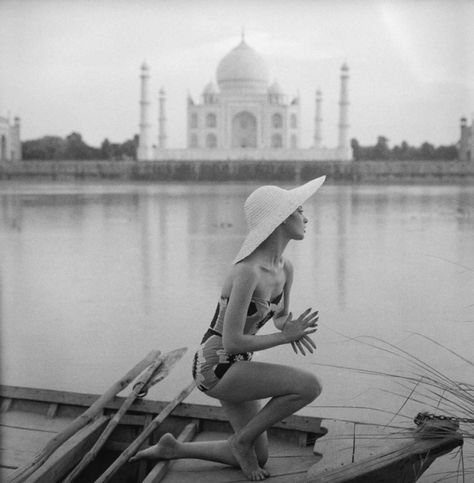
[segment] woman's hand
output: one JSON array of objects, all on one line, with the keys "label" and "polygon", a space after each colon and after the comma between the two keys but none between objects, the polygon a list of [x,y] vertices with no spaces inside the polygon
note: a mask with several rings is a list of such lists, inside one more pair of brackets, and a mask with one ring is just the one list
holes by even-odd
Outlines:
[{"label": "woman's hand", "polygon": [[283,326],[282,333],[286,340],[291,343],[293,349],[296,353],[300,352],[304,355],[306,355],[305,348],[312,354],[316,346],[314,342],[309,335],[317,330],[317,322],[319,318],[318,311],[312,312],[312,308],[309,308],[296,319],[292,321],[292,313],[289,314]]}]

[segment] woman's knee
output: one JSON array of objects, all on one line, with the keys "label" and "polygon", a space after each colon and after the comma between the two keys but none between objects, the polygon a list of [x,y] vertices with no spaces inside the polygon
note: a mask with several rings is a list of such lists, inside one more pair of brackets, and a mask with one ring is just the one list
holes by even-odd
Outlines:
[{"label": "woman's knee", "polygon": [[305,399],[309,403],[315,399],[321,394],[322,390],[322,385],[319,379],[313,374],[305,371],[301,376],[300,387],[300,393]]}]

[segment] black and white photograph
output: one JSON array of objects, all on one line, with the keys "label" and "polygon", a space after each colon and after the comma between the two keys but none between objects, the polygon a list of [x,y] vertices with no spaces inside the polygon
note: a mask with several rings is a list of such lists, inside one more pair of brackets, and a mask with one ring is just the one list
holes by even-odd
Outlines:
[{"label": "black and white photograph", "polygon": [[474,475],[474,0],[0,0],[0,480],[10,483],[222,483],[256,481],[275,483],[469,483]]}]

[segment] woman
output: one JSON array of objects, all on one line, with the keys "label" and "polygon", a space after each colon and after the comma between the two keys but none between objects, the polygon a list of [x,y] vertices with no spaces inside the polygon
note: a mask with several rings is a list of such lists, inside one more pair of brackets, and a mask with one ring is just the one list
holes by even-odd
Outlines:
[{"label": "woman", "polygon": [[[290,294],[293,277],[292,265],[282,254],[290,240],[300,240],[304,238],[307,219],[303,212],[302,204],[319,189],[326,177],[320,177],[292,190],[287,190],[274,186],[264,186],[255,190],[245,201],[245,213],[249,231],[224,283],[215,315],[194,357],[193,376],[199,389],[208,395],[219,400],[235,432],[227,441],[180,443],[170,434],[165,434],[156,445],[139,452],[132,460],[143,458],[162,459],[196,458],[219,462],[240,467],[247,478],[253,481],[264,479],[270,475],[264,468],[268,455],[266,430],[313,401],[321,393],[321,384],[315,376],[303,370],[288,366],[251,361],[252,353],[284,344],[291,344],[295,352],[305,354],[305,349],[312,353],[316,346],[310,336],[317,328],[318,313],[308,309],[295,320],[289,310]],[[272,317],[278,332],[257,336],[257,331]],[[263,408],[259,400],[271,398]]]}]

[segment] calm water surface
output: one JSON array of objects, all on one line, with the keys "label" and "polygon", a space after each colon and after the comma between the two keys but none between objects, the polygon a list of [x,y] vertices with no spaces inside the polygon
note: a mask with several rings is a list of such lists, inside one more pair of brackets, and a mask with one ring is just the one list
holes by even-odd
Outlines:
[{"label": "calm water surface", "polygon": [[[244,199],[256,186],[245,184],[106,184],[9,182],[0,183],[0,294],[2,381],[9,384],[101,393],[152,349],[168,350],[186,345],[190,349],[171,377],[152,390],[151,397],[172,398],[189,380],[192,353],[213,314],[222,282],[246,232],[242,209]],[[474,330],[474,186],[335,186],[327,185],[303,208],[310,221],[305,241],[291,243],[286,251],[296,267],[291,309],[295,315],[309,307],[320,309],[320,327],[316,337],[318,352],[308,357],[295,356],[287,345],[257,354],[259,360],[284,362],[308,368],[320,375],[325,388],[316,408],[306,408],[306,413],[386,422],[391,417],[382,411],[397,411],[410,391],[391,378],[364,375],[344,368],[327,367],[320,364],[360,368],[391,373],[417,373],[406,360],[365,344],[381,344],[372,337],[396,344],[454,378],[473,383],[472,367],[415,333],[424,334],[471,359]],[[415,403],[401,412],[413,416],[427,406]],[[209,403],[213,402],[195,391],[189,400]],[[377,408],[376,413],[361,408]]]}]

